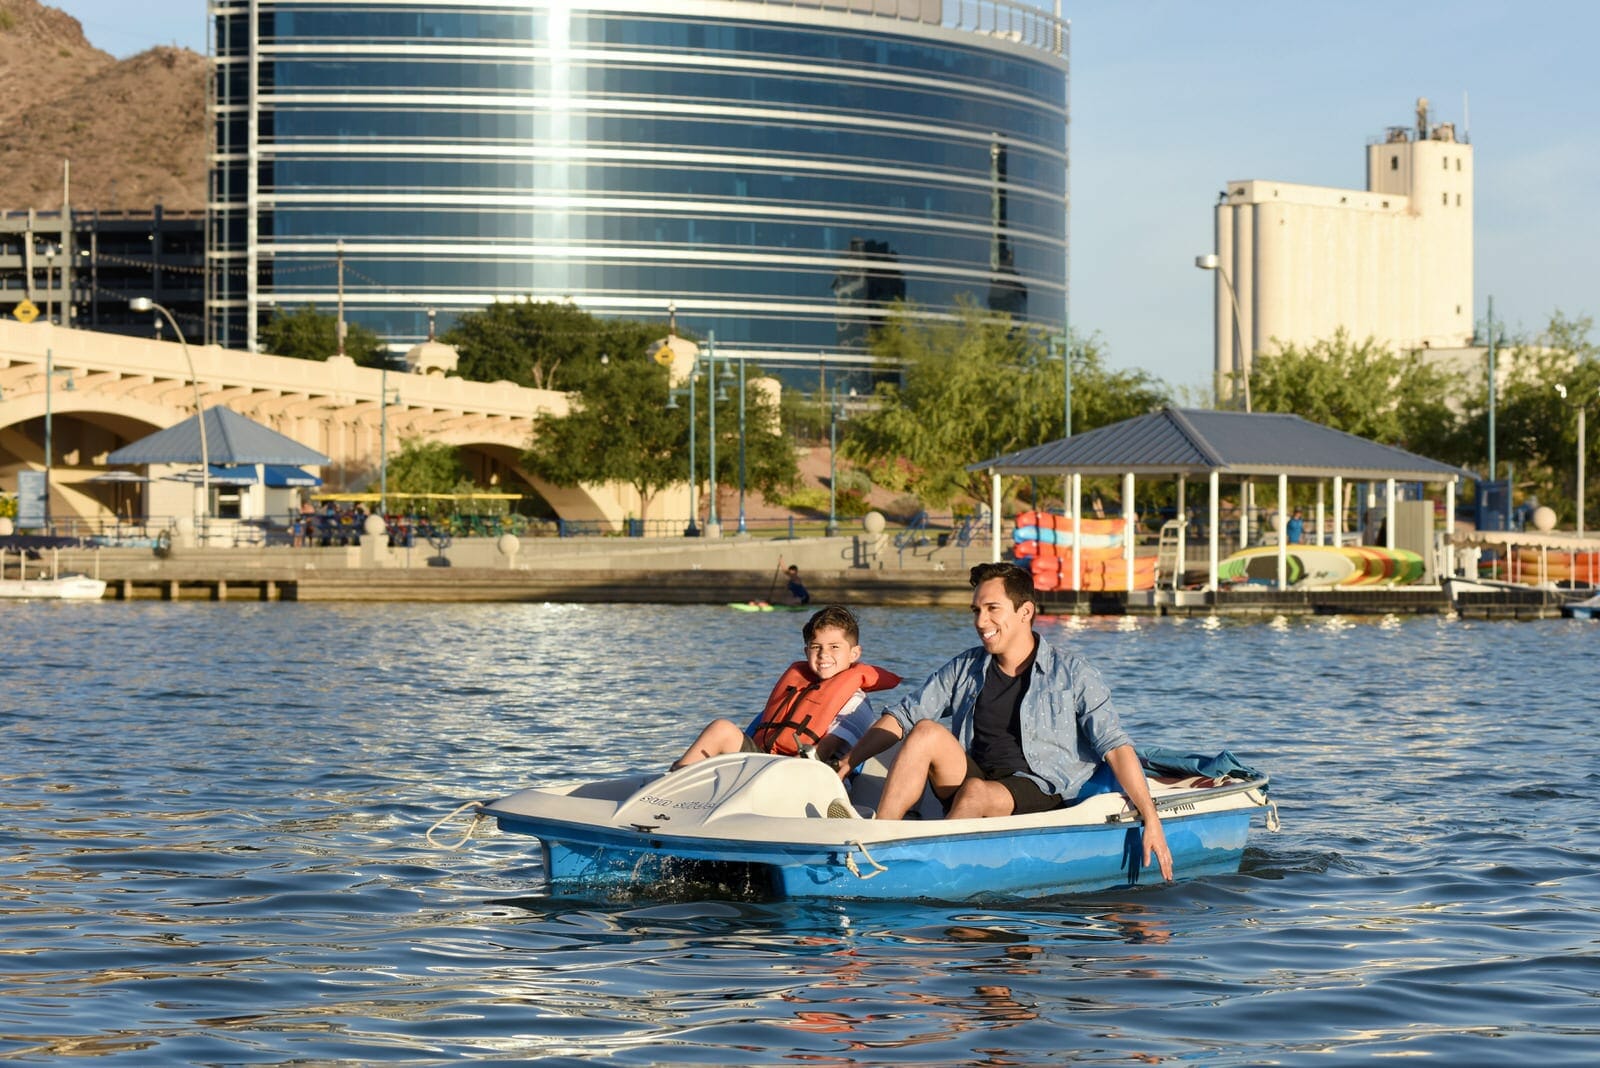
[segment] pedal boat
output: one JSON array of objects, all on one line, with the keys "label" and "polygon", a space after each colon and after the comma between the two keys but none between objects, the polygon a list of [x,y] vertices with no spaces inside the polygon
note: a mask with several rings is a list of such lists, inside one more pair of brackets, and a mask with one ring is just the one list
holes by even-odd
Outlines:
[{"label": "pedal boat", "polygon": [[[504,832],[538,839],[549,893],[558,896],[627,895],[677,897],[692,893],[762,899],[925,899],[955,902],[1018,899],[1082,893],[1161,882],[1160,869],[1143,867],[1142,823],[1121,793],[1103,793],[1053,812],[988,819],[947,819],[928,793],[915,820],[871,819],[886,768],[878,759],[867,764],[848,793],[833,769],[812,759],[737,753],[713,758],[667,774],[645,774],[560,788],[530,788],[476,807]],[[1232,772],[1219,780],[1195,774],[1157,775],[1148,779],[1180,879],[1235,872],[1239,866],[1253,815],[1264,811],[1270,829],[1278,824],[1265,775]]]}]

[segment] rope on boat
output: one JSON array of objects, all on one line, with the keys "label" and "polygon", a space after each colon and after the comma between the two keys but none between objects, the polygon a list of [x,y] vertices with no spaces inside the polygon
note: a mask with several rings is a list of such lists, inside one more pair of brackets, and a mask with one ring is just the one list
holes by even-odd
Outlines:
[{"label": "rope on boat", "polygon": [[[866,880],[874,877],[888,870],[886,866],[878,863],[871,855],[861,840],[857,840],[852,843],[853,848],[846,856],[845,863],[848,870],[859,879]],[[867,874],[862,874],[857,865],[854,856],[855,849],[859,849],[868,863],[875,869]]]},{"label": "rope on boat", "polygon": [[[480,810],[483,802],[474,800],[463,804],[439,820],[427,830],[425,837],[427,842],[435,848],[453,851],[458,850],[469,841],[480,823],[487,816]],[[460,840],[450,845],[444,845],[434,840],[434,832],[464,812],[471,809],[480,809]]]},{"label": "rope on boat", "polygon": [[1275,832],[1279,831],[1281,824],[1276,803],[1269,800],[1266,804],[1267,810],[1265,821],[1265,826],[1271,832]]}]

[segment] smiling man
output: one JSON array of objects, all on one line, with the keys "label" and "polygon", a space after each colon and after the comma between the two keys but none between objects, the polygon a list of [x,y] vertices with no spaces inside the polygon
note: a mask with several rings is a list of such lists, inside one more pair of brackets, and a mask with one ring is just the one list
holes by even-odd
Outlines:
[{"label": "smiling man", "polygon": [[1143,819],[1145,863],[1158,862],[1164,878],[1172,878],[1171,857],[1141,766],[1099,673],[1082,658],[1057,648],[1031,628],[1038,607],[1030,573],[1014,565],[990,562],[971,568],[973,622],[981,645],[958,655],[936,671],[913,693],[888,710],[852,749],[844,767],[856,764],[904,740],[887,777],[878,808],[878,819],[902,819],[930,785],[950,818],[977,818],[1047,811],[1087,796],[1119,787]]}]

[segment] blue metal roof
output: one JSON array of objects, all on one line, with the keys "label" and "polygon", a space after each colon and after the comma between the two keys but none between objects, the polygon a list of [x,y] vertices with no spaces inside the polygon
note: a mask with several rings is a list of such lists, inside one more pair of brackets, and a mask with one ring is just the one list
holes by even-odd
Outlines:
[{"label": "blue metal roof", "polygon": [[[330,462],[329,457],[227,408],[213,407],[204,409],[207,459],[214,464],[245,464],[324,465]],[[107,463],[114,464],[199,463],[202,459],[198,417],[192,417],[114,451],[107,456]]]},{"label": "blue metal roof", "polygon": [[1203,475],[1215,470],[1225,475],[1258,477],[1285,474],[1294,478],[1352,478],[1442,482],[1473,476],[1468,471],[1317,424],[1291,414],[1170,408],[969,465],[968,470],[990,470],[1003,475],[1058,475],[1075,473],[1098,475]]}]

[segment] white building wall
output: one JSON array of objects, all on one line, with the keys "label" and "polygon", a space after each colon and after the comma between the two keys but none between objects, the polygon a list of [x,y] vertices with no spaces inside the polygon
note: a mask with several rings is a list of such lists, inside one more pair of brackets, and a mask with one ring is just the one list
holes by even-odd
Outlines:
[{"label": "white building wall", "polygon": [[1425,139],[1406,129],[1391,130],[1388,141],[1368,146],[1366,191],[1260,180],[1230,181],[1215,214],[1217,256],[1236,288],[1243,353],[1233,352],[1232,306],[1219,278],[1215,296],[1215,366],[1221,383],[1240,357],[1247,374],[1256,356],[1329,338],[1342,327],[1356,343],[1371,337],[1395,350],[1460,348],[1473,336],[1473,159],[1471,146],[1456,141],[1451,125],[1428,126]]}]

